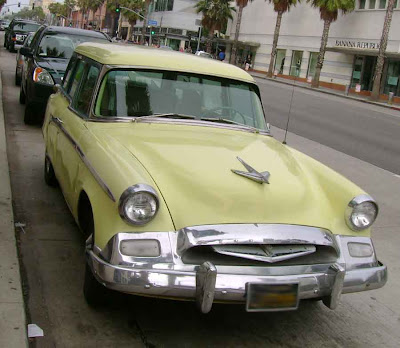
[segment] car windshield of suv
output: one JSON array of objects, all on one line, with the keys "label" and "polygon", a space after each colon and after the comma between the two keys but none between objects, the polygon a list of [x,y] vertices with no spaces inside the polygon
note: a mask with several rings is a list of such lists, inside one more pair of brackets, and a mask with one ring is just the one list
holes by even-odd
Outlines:
[{"label": "car windshield of suv", "polygon": [[69,59],[72,55],[76,46],[84,42],[108,42],[107,38],[89,36],[77,35],[70,35],[62,33],[46,33],[42,38],[40,42],[38,50],[37,55],[42,57],[55,58]]},{"label": "car windshield of suv", "polygon": [[29,23],[16,23],[13,28],[14,31],[34,32],[38,29],[40,25],[39,24]]},{"label": "car windshield of suv", "polygon": [[242,124],[264,130],[267,128],[262,107],[256,86],[252,84],[230,79],[179,72],[139,70],[112,70],[106,74],[101,85],[95,108],[95,115],[106,117],[136,117],[163,114],[174,114],[190,116],[199,120],[222,121]]}]

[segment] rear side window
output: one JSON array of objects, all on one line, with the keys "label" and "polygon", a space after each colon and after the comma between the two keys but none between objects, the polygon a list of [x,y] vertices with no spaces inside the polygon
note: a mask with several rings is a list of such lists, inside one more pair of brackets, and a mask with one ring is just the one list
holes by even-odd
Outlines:
[{"label": "rear side window", "polygon": [[66,90],[67,92],[68,85],[75,67],[75,64],[77,59],[76,55],[73,55],[68,65],[66,72],[64,76],[63,83],[62,85],[65,91]]},{"label": "rear side window", "polygon": [[88,115],[93,92],[99,75],[100,71],[98,67],[93,65],[88,65],[86,77],[82,82],[81,87],[79,91],[76,96],[76,99],[74,105],[76,110],[84,115]]},{"label": "rear side window", "polygon": [[77,66],[74,72],[74,73],[69,93],[73,99],[78,88],[80,82],[83,77],[85,65],[86,65],[86,62],[79,60],[77,64]]}]

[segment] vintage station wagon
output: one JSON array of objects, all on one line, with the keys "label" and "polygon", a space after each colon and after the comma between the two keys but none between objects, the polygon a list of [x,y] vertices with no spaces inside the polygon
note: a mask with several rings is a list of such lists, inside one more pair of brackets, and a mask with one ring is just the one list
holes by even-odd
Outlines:
[{"label": "vintage station wagon", "polygon": [[107,44],[86,43],[77,47],[71,59],[62,84],[49,99],[43,129],[45,144],[45,180],[50,186],[59,183],[72,214],[87,237],[84,294],[89,304],[96,305],[103,301],[105,288],[132,294],[183,300],[195,300],[203,313],[209,312],[214,302],[243,303],[248,311],[272,311],[296,309],[303,299],[321,299],[330,308],[336,308],[341,294],[380,288],[387,282],[387,268],[378,261],[370,236],[371,227],[378,213],[377,203],[361,189],[325,166],[273,138],[265,118],[258,87],[252,77],[244,71],[231,65],[186,54],[149,48]]}]

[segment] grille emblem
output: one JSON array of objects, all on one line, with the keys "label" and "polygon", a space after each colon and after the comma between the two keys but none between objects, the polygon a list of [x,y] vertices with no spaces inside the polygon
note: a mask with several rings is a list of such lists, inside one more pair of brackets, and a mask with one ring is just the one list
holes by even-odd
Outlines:
[{"label": "grille emblem", "polygon": [[237,157],[237,158],[242,165],[248,170],[246,171],[248,172],[231,169],[232,172],[236,174],[247,178],[261,184],[265,183],[269,184],[269,180],[270,174],[268,171],[260,172],[256,171],[256,170],[241,159],[241,158]]}]

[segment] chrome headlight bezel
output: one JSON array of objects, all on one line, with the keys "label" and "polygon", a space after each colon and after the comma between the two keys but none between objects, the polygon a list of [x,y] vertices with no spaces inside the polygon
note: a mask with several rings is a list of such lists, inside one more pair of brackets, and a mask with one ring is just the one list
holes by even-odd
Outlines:
[{"label": "chrome headlight bezel", "polygon": [[[159,208],[159,198],[157,193],[154,188],[149,185],[145,184],[137,184],[127,188],[121,195],[119,201],[118,208],[119,214],[123,220],[132,225],[140,226],[148,223],[154,219],[158,212]],[[125,210],[125,206],[128,200],[133,196],[140,193],[146,193],[150,195],[154,198],[156,206],[155,212],[152,216],[145,220],[141,221],[137,221],[133,220],[126,214]]]},{"label": "chrome headlight bezel", "polygon": [[[375,221],[377,217],[379,212],[379,208],[377,203],[376,202],[371,196],[364,194],[355,197],[351,200],[346,208],[345,213],[345,220],[347,225],[351,230],[356,231],[362,231],[371,227]],[[363,227],[358,226],[353,223],[352,216],[354,212],[355,208],[364,203],[370,203],[374,205],[376,211],[375,215],[373,219],[367,226]]]}]

